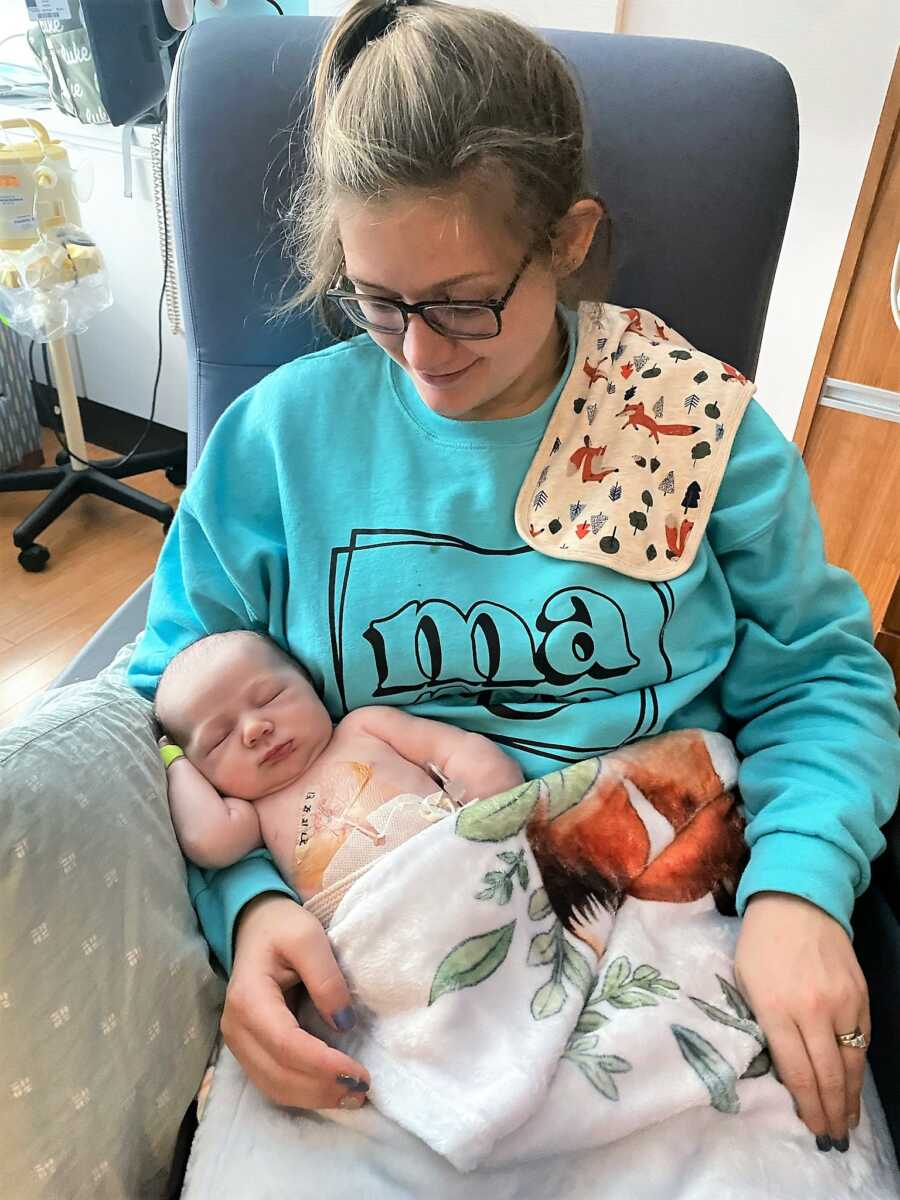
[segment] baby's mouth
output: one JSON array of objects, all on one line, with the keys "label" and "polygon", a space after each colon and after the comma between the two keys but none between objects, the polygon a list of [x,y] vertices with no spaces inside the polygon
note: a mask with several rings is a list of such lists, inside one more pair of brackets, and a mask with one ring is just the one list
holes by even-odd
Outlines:
[{"label": "baby's mouth", "polygon": [[260,761],[260,765],[271,764],[280,761],[289,755],[294,749],[294,741],[291,739],[274,746],[267,753]]}]

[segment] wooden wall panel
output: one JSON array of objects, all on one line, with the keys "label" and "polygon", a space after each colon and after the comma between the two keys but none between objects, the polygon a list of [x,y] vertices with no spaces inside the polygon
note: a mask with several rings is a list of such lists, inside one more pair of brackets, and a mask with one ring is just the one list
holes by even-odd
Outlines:
[{"label": "wooden wall panel", "polygon": [[795,430],[794,440],[800,451],[804,450],[826,375],[838,377],[830,367],[832,352],[849,293],[852,287],[863,242],[877,198],[890,151],[897,155],[895,137],[900,119],[900,50],[898,50],[893,71],[840,265]]},{"label": "wooden wall panel", "polygon": [[900,556],[900,423],[880,420],[831,408],[819,407],[803,453],[811,479],[813,495],[825,533],[826,550],[830,561],[852,572],[866,592],[872,609],[874,629],[879,631],[897,585]]},{"label": "wooden wall panel", "polygon": [[889,305],[890,281],[895,252],[900,236],[900,127],[895,127],[891,148],[866,232],[852,285],[848,294],[828,368],[828,376],[900,393],[900,332],[895,325]]}]

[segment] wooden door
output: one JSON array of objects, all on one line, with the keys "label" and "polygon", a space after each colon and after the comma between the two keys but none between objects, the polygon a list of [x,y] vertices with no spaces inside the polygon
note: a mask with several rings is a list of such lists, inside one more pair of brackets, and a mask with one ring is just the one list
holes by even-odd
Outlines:
[{"label": "wooden door", "polygon": [[[900,59],[898,55],[819,346],[795,439],[804,455],[823,528],[829,561],[852,571],[869,597],[875,631],[891,632],[891,622],[900,620],[900,330],[894,323],[889,304],[891,272],[900,235]],[[895,649],[882,635],[878,644]]]}]

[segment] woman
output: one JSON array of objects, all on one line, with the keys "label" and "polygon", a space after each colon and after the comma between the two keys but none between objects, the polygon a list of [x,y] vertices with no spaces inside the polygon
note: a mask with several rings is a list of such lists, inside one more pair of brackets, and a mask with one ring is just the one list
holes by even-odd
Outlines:
[{"label": "woman", "polygon": [[[576,361],[577,320],[560,302],[609,245],[609,218],[585,184],[583,121],[576,85],[561,58],[537,36],[503,16],[430,2],[404,6],[359,0],[335,25],[318,61],[306,178],[292,208],[292,243],[303,285],[295,301],[342,311],[364,334],[281,368],[232,405],[216,425],[162,552],[145,633],[129,669],[133,685],[150,694],[167,660],[203,633],[248,626],[267,633],[308,667],[334,719],[363,704],[388,703],[488,734],[516,757],[529,777],[667,727],[736,728],[752,855],[737,898],[743,919],[735,973],[770,1042],[777,1070],[820,1149],[845,1151],[858,1115],[869,1023],[866,987],[848,936],[852,899],[864,889],[894,798],[896,718],[889,670],[872,648],[866,601],[850,578],[826,565],[801,462],[754,402],[742,418],[713,511],[687,570],[671,580],[664,604],[652,583],[599,566],[534,553],[514,524],[515,500]],[[222,1025],[226,1040],[252,1080],[278,1103],[313,1109],[364,1102],[366,1069],[298,1028],[282,993],[300,980],[335,1028],[354,1023],[348,990],[318,923],[302,911],[266,857],[257,853],[223,872],[194,872],[192,890],[206,935],[231,977]],[[593,455],[581,478],[598,487]]]}]

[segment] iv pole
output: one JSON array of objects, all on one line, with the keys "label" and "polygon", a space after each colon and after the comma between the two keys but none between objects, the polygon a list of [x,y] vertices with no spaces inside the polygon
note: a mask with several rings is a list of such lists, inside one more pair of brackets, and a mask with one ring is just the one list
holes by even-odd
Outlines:
[{"label": "iv pole", "polygon": [[[50,557],[49,550],[34,540],[81,495],[93,494],[160,521],[166,532],[175,514],[171,506],[122,482],[122,478],[164,468],[171,482],[183,484],[184,454],[182,447],[134,453],[117,460],[89,462],[66,337],[66,325],[72,328],[69,305],[74,302],[79,284],[86,289],[81,302],[81,321],[86,320],[110,304],[109,293],[102,288],[91,297],[90,288],[104,281],[102,257],[93,242],[77,227],[78,207],[67,181],[69,169],[66,153],[38,121],[18,118],[0,122],[0,128],[27,127],[37,138],[4,153],[16,175],[17,190],[14,198],[22,210],[17,222],[28,232],[21,250],[7,248],[5,268],[0,274],[8,298],[13,297],[13,313],[7,323],[48,344],[68,452],[57,457],[57,466],[0,474],[0,492],[48,490],[48,494],[12,533],[20,564],[27,572],[42,572]],[[28,200],[27,187],[34,186],[33,202]],[[30,300],[16,309],[16,297]],[[48,215],[40,219],[39,204]]]}]

